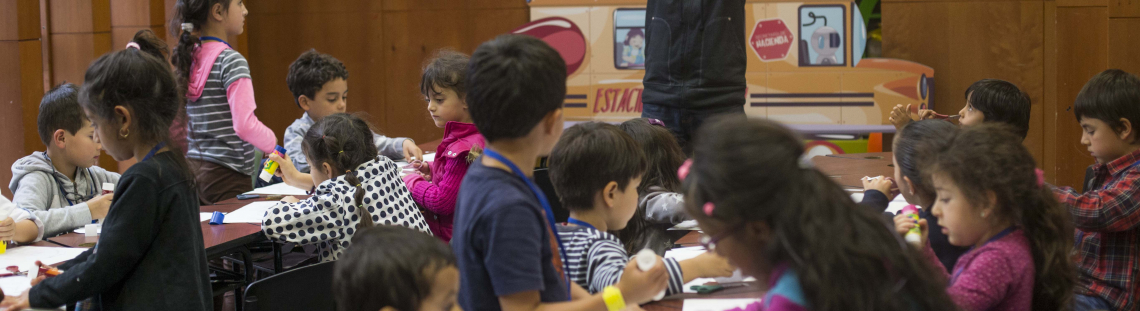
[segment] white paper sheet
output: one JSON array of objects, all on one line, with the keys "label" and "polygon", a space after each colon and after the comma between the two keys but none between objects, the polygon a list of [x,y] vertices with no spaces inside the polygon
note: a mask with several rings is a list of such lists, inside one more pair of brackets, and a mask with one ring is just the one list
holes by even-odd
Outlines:
[{"label": "white paper sheet", "polygon": [[[85,230],[86,231],[84,227],[82,227],[74,230],[73,231],[74,233],[85,234]],[[97,232],[97,234],[101,234],[102,228],[101,226],[100,226]]]},{"label": "white paper sheet", "polygon": [[6,293],[13,293],[18,294],[30,288],[30,280],[37,275],[38,269],[35,265],[35,261],[39,260],[48,265],[58,264],[74,258],[88,249],[82,248],[48,247],[26,246],[20,246],[7,249],[6,253],[0,255],[0,266],[5,267],[14,265],[18,267],[20,271],[26,271],[30,275],[26,277],[8,277],[0,278],[0,287]]},{"label": "white paper sheet", "polygon": [[[885,211],[893,214],[897,214],[902,208],[909,204],[902,195],[897,195],[888,205],[887,209]],[[864,196],[862,192],[852,193],[851,197],[856,203],[860,203]]]},{"label": "white paper sheet", "polygon": [[[719,278],[698,278],[694,279],[688,283],[684,284],[683,289],[683,293],[696,293],[696,291],[691,289],[691,286],[698,285],[703,285],[710,282],[726,283],[743,282],[749,282],[757,280],[752,277],[744,277],[738,268],[732,276]],[[694,247],[676,248],[666,251],[665,258],[672,258],[680,261],[690,259],[706,252],[704,247]]]},{"label": "white paper sheet", "polygon": [[200,222],[204,222],[210,220],[212,217],[212,213],[209,213],[204,212],[200,213]]},{"label": "white paper sheet", "polygon": [[686,220],[668,229],[669,230],[700,230],[700,229],[696,220]]},{"label": "white paper sheet", "polygon": [[[395,164],[401,169],[400,174],[401,177],[405,176],[415,171],[413,168],[407,167],[410,163],[404,160],[399,161],[395,161]],[[427,153],[422,156],[423,161],[430,165],[430,162],[434,162],[435,153]]]},{"label": "white paper sheet", "polygon": [[248,192],[243,194],[271,195],[285,195],[302,196],[307,195],[305,190],[290,186],[284,183],[280,183],[258,188]]},{"label": "white paper sheet", "polygon": [[266,211],[271,207],[281,202],[278,201],[261,201],[259,202],[253,202],[245,206],[225,215],[223,223],[227,224],[236,223],[246,223],[261,224]]},{"label": "white paper sheet", "polygon": [[683,304],[682,311],[723,311],[738,308],[743,309],[753,303],[760,301],[760,299],[686,299]]}]

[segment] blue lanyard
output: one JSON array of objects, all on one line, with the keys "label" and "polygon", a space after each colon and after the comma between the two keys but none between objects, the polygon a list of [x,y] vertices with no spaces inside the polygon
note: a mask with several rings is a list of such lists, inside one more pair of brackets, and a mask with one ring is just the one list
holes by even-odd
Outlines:
[{"label": "blue lanyard", "polygon": [[[994,236],[981,245],[983,246],[989,243],[1002,238],[1013,232],[1016,227],[1012,226],[1005,229]],[[955,271],[950,281],[951,285],[955,283],[957,279],[963,271],[963,268],[959,268],[955,270]],[[969,249],[972,251],[974,248]]]},{"label": "blue lanyard", "polygon": [[199,38],[200,41],[211,40],[220,42],[225,44],[232,49],[234,48],[227,42],[226,41],[216,37],[210,36],[204,36]]},{"label": "blue lanyard", "polygon": [[160,149],[164,147],[166,143],[164,142],[160,142],[152,148],[144,158],[140,161],[138,162],[142,162],[147,160],[153,157]]},{"label": "blue lanyard", "polygon": [[598,230],[594,226],[588,223],[571,217],[567,219],[567,223],[596,230]]},{"label": "blue lanyard", "polygon": [[[514,174],[521,178],[525,182],[536,197],[544,209],[548,224],[551,232],[555,238],[561,257],[564,261],[566,258],[566,252],[562,244],[560,237],[556,228],[556,224],[551,206],[545,196],[536,184],[529,178],[511,161],[488,147],[484,151],[484,155],[488,156],[500,162],[509,167]],[[563,275],[568,296],[569,297],[571,288],[568,275]],[[562,271],[565,273],[565,266]]]},{"label": "blue lanyard", "polygon": [[[44,157],[48,160],[53,169],[53,173],[52,176],[63,198],[68,202],[68,206],[72,206],[76,204],[73,201],[69,199],[67,193],[63,187],[62,183],[58,179],[55,175],[54,165],[51,164],[52,159],[46,153],[43,153]],[[91,175],[89,167],[88,169],[86,169],[91,186],[92,189],[89,193],[89,195],[93,195],[97,190],[95,189],[93,176]],[[72,181],[76,191],[75,192],[81,199],[86,198],[78,192],[78,186],[76,181]]]}]

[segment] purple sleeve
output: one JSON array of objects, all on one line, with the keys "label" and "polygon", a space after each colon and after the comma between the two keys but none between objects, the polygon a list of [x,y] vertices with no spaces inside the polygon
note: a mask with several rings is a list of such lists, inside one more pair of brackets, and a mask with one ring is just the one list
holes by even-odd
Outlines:
[{"label": "purple sleeve", "polygon": [[961,308],[968,311],[979,310],[988,310],[1003,301],[1015,280],[1012,271],[1019,270],[1011,266],[1011,262],[1004,253],[994,249],[979,249],[977,254],[965,265],[959,264],[962,268],[954,282],[948,287],[947,291],[952,300]]},{"label": "purple sleeve", "polygon": [[466,161],[466,151],[459,156],[453,158],[449,157],[439,157],[436,161],[444,161],[441,169],[437,169],[433,165],[432,182],[428,182],[418,174],[410,174],[404,177],[405,180],[414,200],[428,210],[439,215],[449,215],[453,214],[460,185],[469,165]]}]

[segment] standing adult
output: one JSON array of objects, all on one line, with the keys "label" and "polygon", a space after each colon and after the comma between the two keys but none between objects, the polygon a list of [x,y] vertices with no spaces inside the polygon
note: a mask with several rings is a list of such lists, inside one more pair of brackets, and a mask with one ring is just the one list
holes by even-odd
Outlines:
[{"label": "standing adult", "polygon": [[744,12],[744,0],[649,0],[646,13],[646,51],[642,117],[661,120],[677,138],[686,153],[691,153],[690,143],[693,135],[703,122],[714,115],[725,114],[737,114],[743,117],[747,86],[745,78],[746,62]]}]

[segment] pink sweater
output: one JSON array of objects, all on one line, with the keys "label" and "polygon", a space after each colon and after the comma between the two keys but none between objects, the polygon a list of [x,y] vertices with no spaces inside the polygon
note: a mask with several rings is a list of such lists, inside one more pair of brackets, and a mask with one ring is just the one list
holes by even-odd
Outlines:
[{"label": "pink sweater", "polygon": [[949,282],[948,294],[957,305],[967,311],[993,310],[998,311],[1031,311],[1035,274],[1035,268],[1029,242],[1022,230],[1017,229],[1004,236],[998,237],[962,255],[955,265],[953,275],[949,275],[928,244],[924,252],[929,262],[934,265]]},{"label": "pink sweater", "polygon": [[452,121],[445,124],[445,135],[437,150],[435,160],[431,163],[432,181],[427,181],[419,174],[409,174],[403,178],[415,201],[426,209],[425,218],[434,236],[439,238],[446,242],[450,241],[452,233],[454,212],[458,191],[469,165],[467,158],[473,147],[483,148],[485,144],[483,137],[473,124]]}]

